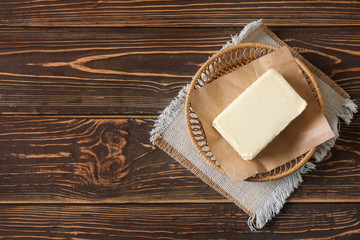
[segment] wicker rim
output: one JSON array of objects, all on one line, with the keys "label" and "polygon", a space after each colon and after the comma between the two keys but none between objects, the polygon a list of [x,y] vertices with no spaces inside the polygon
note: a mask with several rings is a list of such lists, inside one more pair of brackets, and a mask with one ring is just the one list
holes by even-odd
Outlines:
[{"label": "wicker rim", "polygon": [[[223,55],[231,52],[238,49],[251,47],[267,49],[273,51],[274,51],[280,48],[273,45],[258,43],[241,43],[227,48],[218,52],[211,57],[202,65],[193,78],[189,87],[186,98],[185,103],[185,117],[186,127],[191,140],[193,144],[197,151],[204,160],[212,167],[223,174],[225,174],[224,170],[219,166],[215,164],[213,160],[203,152],[201,148],[195,138],[193,134],[191,129],[190,116],[190,99],[189,95],[194,89],[198,79],[202,76],[201,75],[213,62]],[[301,160],[294,165],[289,169],[272,176],[258,177],[250,177],[245,181],[260,182],[270,181],[282,178],[296,171],[306,163],[316,151],[316,146],[307,152],[302,158]],[[306,74],[312,84],[317,95],[319,105],[321,110],[324,115],[325,112],[325,106],[322,94],[317,82],[314,76],[305,64],[301,60],[294,56],[295,61],[299,66]]]}]

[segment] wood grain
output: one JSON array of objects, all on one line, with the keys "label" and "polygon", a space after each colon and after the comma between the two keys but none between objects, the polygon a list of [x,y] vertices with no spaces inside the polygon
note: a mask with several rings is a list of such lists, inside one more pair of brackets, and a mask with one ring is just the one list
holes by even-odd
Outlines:
[{"label": "wood grain", "polygon": [[[204,183],[162,151],[149,144],[149,134],[155,119],[137,118],[110,119],[33,117],[1,117],[0,123],[0,203],[118,203],[135,202],[140,203],[229,202],[227,200]],[[326,161],[320,164],[314,172],[304,177],[304,182],[289,201],[295,202],[360,202],[360,192],[355,190],[360,188],[360,160],[359,155],[360,141],[359,134],[360,120],[357,116],[352,126],[342,129],[342,136]]]},{"label": "wood grain", "polygon": [[86,26],[92,27],[96,26],[137,27],[179,27],[230,26],[242,26],[254,20],[262,18],[270,25],[285,26],[319,26],[360,25],[360,3],[356,1],[300,1],[296,0],[286,1],[258,1],[254,0],[242,1],[229,0],[225,1],[182,1],[167,0],[155,1],[142,0],[134,1],[107,1],[97,0],[83,1],[69,0],[65,1],[57,0],[34,0],[22,1],[2,0],[0,4],[0,25],[5,26],[34,26],[38,27],[61,26],[81,27]]},{"label": "wood grain", "polygon": [[[0,114],[7,114],[160,114],[183,85],[189,82],[201,64],[213,53],[219,49],[226,41],[231,40],[229,36],[240,31],[240,28],[84,28],[50,28],[45,31],[41,28],[2,28],[0,32]],[[360,59],[360,27],[343,28],[271,28],[274,32],[301,53],[310,61],[330,76],[355,98],[359,98],[360,82],[360,70],[358,66]]]},{"label": "wood grain", "polygon": [[149,133],[156,117],[177,93],[191,78],[204,61],[250,21],[263,18],[275,33],[331,77],[355,99],[360,101],[360,1],[305,1],[301,0],[279,1],[215,1],[135,0],[131,1],[107,0],[30,0],[24,1],[0,0],[0,239],[247,239],[271,240],[292,239],[360,239],[360,134],[360,118],[357,114],[351,126],[341,124],[341,135],[326,160],[311,173],[304,176],[304,183],[295,191],[274,221],[270,221],[262,231],[250,232],[247,226],[247,215],[160,150],[149,144]]},{"label": "wood grain", "polygon": [[140,205],[65,205],[0,205],[0,239],[104,239],[165,239],[169,240],[182,239],[261,239],[274,240],[309,239],[313,240],[338,239],[354,240],[360,238],[360,203],[354,204],[287,204],[274,221],[270,221],[261,231],[251,232],[247,226],[247,216],[243,213],[233,204],[186,204]]}]

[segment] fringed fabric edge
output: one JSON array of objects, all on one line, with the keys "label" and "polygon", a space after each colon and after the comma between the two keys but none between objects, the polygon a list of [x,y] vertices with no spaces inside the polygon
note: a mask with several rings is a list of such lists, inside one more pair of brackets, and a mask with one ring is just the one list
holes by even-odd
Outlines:
[{"label": "fringed fabric edge", "polygon": [[162,133],[171,122],[182,109],[182,106],[185,104],[186,96],[188,89],[189,85],[186,85],[180,90],[178,94],[170,103],[159,116],[155,122],[154,124],[154,128],[151,130],[150,135],[150,142],[154,145],[155,145],[157,140],[158,140]]}]

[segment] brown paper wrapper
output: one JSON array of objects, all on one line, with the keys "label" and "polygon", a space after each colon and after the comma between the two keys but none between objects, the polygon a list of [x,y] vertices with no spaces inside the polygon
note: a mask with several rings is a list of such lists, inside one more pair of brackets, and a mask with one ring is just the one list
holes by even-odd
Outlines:
[{"label": "brown paper wrapper", "polygon": [[[334,136],[334,135],[313,94],[301,70],[295,61],[288,48],[284,47],[266,55],[232,72],[217,79],[201,88],[197,89],[190,93],[190,100],[192,108],[198,116],[201,122],[209,145],[213,154],[225,173],[229,176],[232,181],[237,182],[247,179],[257,173],[265,173],[298,157]],[[265,72],[272,67],[279,72],[308,104],[305,110],[295,119],[264,149],[252,160],[244,160],[218,132],[212,125],[213,120],[219,114],[249,86]]]}]

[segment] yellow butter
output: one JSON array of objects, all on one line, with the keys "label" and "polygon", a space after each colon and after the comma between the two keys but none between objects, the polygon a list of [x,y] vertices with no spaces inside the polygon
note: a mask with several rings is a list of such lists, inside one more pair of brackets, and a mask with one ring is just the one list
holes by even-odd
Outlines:
[{"label": "yellow butter", "polygon": [[253,83],[215,118],[212,124],[223,137],[240,155],[244,160],[251,160],[263,149],[294,119],[304,110],[307,104],[290,85],[283,77],[280,73],[273,69],[269,69]]}]

